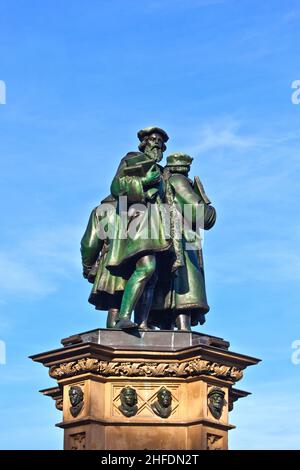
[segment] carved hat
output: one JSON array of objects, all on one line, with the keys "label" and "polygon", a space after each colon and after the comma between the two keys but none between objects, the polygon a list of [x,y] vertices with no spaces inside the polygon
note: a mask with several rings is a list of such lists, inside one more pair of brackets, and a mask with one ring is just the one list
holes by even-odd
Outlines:
[{"label": "carved hat", "polygon": [[218,395],[223,397],[224,399],[225,394],[224,390],[220,389],[221,388],[214,387],[213,390],[212,388],[208,394],[208,398],[209,397],[212,395]]},{"label": "carved hat", "polygon": [[184,153],[179,152],[171,154],[167,157],[167,162],[166,166],[168,167],[173,166],[171,167],[178,166],[190,166],[193,160],[193,158],[186,154]]},{"label": "carved hat", "polygon": [[169,137],[166,132],[162,129],[158,127],[154,126],[150,126],[150,127],[145,128],[138,131],[137,135],[140,141],[142,142],[142,141],[145,137],[150,135],[154,133],[157,133],[161,135],[163,139],[164,142],[167,142],[169,139]]}]

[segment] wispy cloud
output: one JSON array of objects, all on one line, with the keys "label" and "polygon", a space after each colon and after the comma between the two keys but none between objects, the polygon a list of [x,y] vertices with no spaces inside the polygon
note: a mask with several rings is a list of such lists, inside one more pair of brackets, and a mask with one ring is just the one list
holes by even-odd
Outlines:
[{"label": "wispy cloud", "polygon": [[292,245],[290,241],[287,239],[281,243],[272,241],[268,242],[259,242],[246,243],[241,241],[238,247],[235,239],[232,243],[228,242],[223,252],[215,253],[215,259],[210,259],[210,268],[211,274],[216,281],[224,283],[242,283],[250,281],[260,281],[265,283],[300,282],[300,256],[296,250],[296,246]]},{"label": "wispy cloud", "polygon": [[48,294],[54,290],[54,286],[51,282],[43,280],[40,275],[30,264],[30,262],[21,261],[14,255],[10,256],[6,253],[0,252],[0,293],[14,293],[17,295],[24,294],[31,294],[35,295],[40,294]]},{"label": "wispy cloud", "polygon": [[261,132],[254,131],[250,134],[246,129],[254,127],[231,116],[227,116],[203,125],[191,135],[194,141],[189,150],[192,155],[201,158],[194,158],[193,171],[201,174],[203,163],[207,166],[208,175],[212,173],[211,182],[212,190],[220,216],[215,230],[222,230],[222,241],[214,249],[219,250],[210,261],[214,278],[222,282],[239,283],[251,280],[267,282],[287,282],[300,280],[300,259],[298,246],[300,237],[300,229],[295,218],[297,211],[297,195],[299,190],[300,150],[300,137],[291,130],[273,124],[274,129],[265,127]]},{"label": "wispy cloud", "polygon": [[6,252],[0,251],[0,294],[2,302],[5,302],[5,298],[13,293],[16,296],[34,296],[41,297],[52,293],[57,290],[61,279],[70,277],[73,272],[79,271],[80,261],[79,249],[80,233],[80,227],[61,226],[50,229],[33,229],[31,233],[23,234],[14,241],[14,249]]},{"label": "wispy cloud", "polygon": [[[190,142],[190,146],[186,149],[192,154],[206,154],[213,155],[212,150],[218,150],[222,152],[231,152],[227,154],[230,157],[233,151],[240,156],[245,155],[249,155],[256,164],[256,154],[259,154],[260,161],[264,161],[264,154],[268,160],[269,155],[276,158],[278,155],[287,157],[294,150],[299,157],[299,152],[296,151],[300,146],[300,134],[289,127],[287,129],[282,122],[265,123],[258,132],[254,123],[243,119],[238,118],[233,115],[226,115],[211,120],[191,129],[187,127],[183,134],[188,136],[186,140]],[[257,152],[249,154],[249,150]],[[251,133],[248,129],[252,129]]]},{"label": "wispy cloud", "polygon": [[196,137],[198,143],[190,148],[191,153],[203,153],[210,150],[219,149],[226,149],[245,150],[250,148],[264,145],[263,140],[257,136],[254,136],[243,134],[241,130],[241,123],[232,117],[229,116],[222,119],[211,122],[202,126],[199,130]]},{"label": "wispy cloud", "polygon": [[298,21],[300,17],[300,10],[298,9],[292,9],[283,15],[283,22],[289,23],[291,22]]},{"label": "wispy cloud", "polygon": [[[297,378],[291,382],[291,380],[284,383],[279,381],[277,383],[265,381],[261,386],[258,386],[253,395],[236,403],[234,410],[231,414],[231,422],[237,426],[237,430],[230,433],[229,440],[229,447],[232,449],[300,449],[300,433],[298,427],[298,423],[300,419],[300,409],[291,398],[291,390],[297,386]],[[252,432],[255,428],[256,432]]]}]

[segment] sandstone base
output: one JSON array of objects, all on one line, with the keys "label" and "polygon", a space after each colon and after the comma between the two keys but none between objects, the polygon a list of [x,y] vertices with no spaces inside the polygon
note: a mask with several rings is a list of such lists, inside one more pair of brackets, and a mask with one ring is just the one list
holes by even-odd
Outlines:
[{"label": "sandstone base", "polygon": [[[80,334],[62,340],[62,348],[30,357],[49,368],[50,376],[57,380],[57,386],[41,392],[56,401],[57,408],[62,410],[63,414],[62,422],[57,425],[64,429],[64,449],[81,450],[87,449],[108,450],[166,450],[204,450],[226,450],[228,446],[228,431],[234,427],[229,422],[229,414],[235,401],[249,393],[234,388],[235,383],[242,378],[243,371],[247,366],[257,364],[259,360],[254,358],[229,351],[229,343],[219,338],[196,333],[176,331],[136,331],[131,334],[117,330],[98,329],[93,331]],[[125,416],[120,409],[121,402],[120,391],[128,385],[137,393],[137,411],[132,417]],[[152,406],[157,400],[157,393],[163,386],[171,392],[172,399],[171,410],[169,417],[158,416],[154,412]],[[216,414],[210,403],[210,393],[216,390],[223,393],[224,399],[220,416]],[[75,416],[69,396],[70,389],[75,386],[80,388],[83,397]]]}]

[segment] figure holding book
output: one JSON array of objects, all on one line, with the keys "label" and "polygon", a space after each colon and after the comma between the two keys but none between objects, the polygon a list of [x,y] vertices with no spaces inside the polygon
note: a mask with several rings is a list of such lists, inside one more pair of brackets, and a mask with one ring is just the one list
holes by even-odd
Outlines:
[{"label": "figure holding book", "polygon": [[[138,327],[145,330],[150,328],[171,329],[190,330],[191,326],[204,323],[209,308],[207,304],[201,242],[198,228],[209,229],[215,224],[216,211],[210,204],[199,178],[195,177],[193,181],[188,178],[192,158],[182,153],[171,154],[167,159],[167,164],[165,168],[159,165],[168,137],[165,131],[156,127],[150,127],[137,132],[140,140],[139,152],[130,152],[122,159],[111,186],[111,195],[92,211],[87,228],[81,243],[81,247],[84,276],[94,284],[89,300],[99,310],[108,310],[107,327],[125,329]],[[134,310],[134,322],[131,317]],[[185,212],[186,207],[191,210]]]},{"label": "figure holding book", "polygon": [[[111,194],[119,201],[117,209],[117,217],[107,259],[107,268],[113,275],[122,276],[127,279],[118,318],[117,327],[122,329],[135,328],[133,327],[147,328],[147,318],[151,307],[155,285],[157,281],[158,261],[158,256],[171,248],[171,242],[165,231],[165,224],[163,220],[163,206],[165,195],[165,185],[163,177],[163,169],[158,163],[162,158],[168,137],[165,131],[157,127],[150,127],[137,132],[140,143],[139,148],[140,152],[130,152],[122,159],[111,185]],[[136,317],[138,318],[138,324],[131,320],[132,312],[137,307]],[[137,304],[140,299],[141,309]]]}]

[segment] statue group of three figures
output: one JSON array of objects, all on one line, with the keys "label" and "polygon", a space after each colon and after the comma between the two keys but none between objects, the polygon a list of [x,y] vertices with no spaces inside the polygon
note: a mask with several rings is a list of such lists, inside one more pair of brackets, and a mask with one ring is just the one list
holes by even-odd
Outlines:
[{"label": "statue group of three figures", "polygon": [[195,177],[193,181],[189,178],[190,167],[193,159],[185,153],[174,153],[168,156],[164,167],[159,164],[162,159],[168,137],[165,131],[157,127],[149,127],[138,131],[139,151],[127,153],[121,161],[110,187],[110,194],[92,211],[81,244],[83,274],[93,285],[89,300],[99,310],[107,311],[107,328],[127,329],[138,328],[144,330],[157,329],[190,331],[191,327],[205,322],[205,315],[209,310],[206,295],[200,231],[212,228],[216,219],[216,213],[205,193],[199,178]]}]

